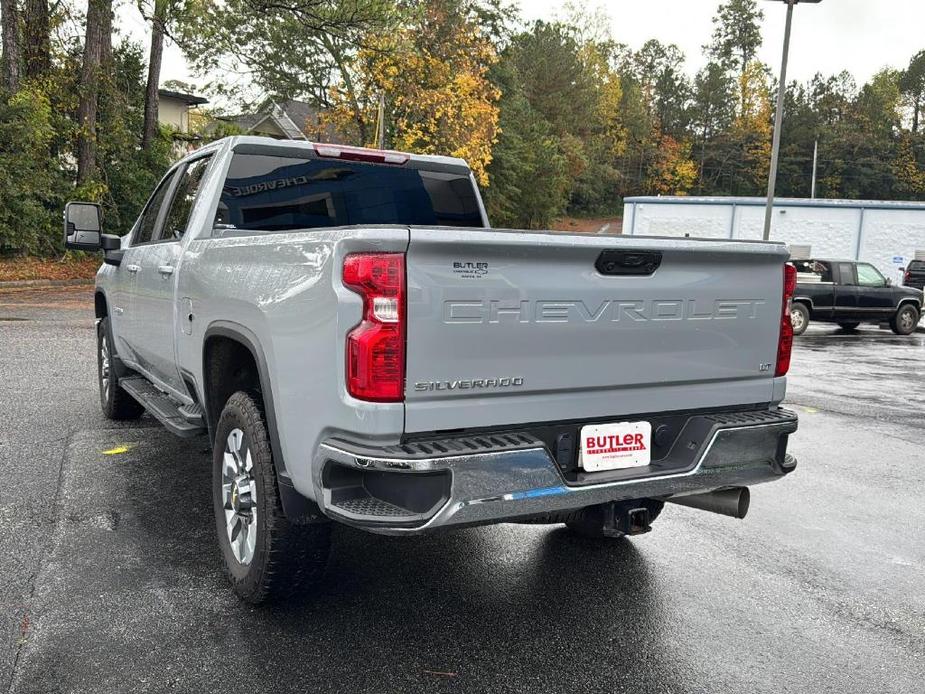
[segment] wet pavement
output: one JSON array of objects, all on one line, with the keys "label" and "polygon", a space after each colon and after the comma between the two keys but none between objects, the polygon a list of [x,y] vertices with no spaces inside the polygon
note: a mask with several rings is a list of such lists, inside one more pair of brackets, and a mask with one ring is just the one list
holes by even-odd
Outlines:
[{"label": "wet pavement", "polygon": [[816,325],[797,341],[788,401],[801,415],[800,431],[790,440],[800,468],[782,482],[754,488],[750,515],[742,522],[669,505],[648,535],[606,543],[581,540],[556,527],[504,525],[420,538],[381,538],[337,527],[331,562],[320,588],[298,601],[272,608],[244,607],[225,589],[213,536],[205,442],[176,440],[148,418],[120,427],[102,418],[96,395],[92,296],[87,288],[0,295],[0,665],[0,692],[258,691],[359,692],[905,692],[922,694],[925,675],[925,458],[922,453],[925,334],[902,338],[870,326],[853,335]]}]

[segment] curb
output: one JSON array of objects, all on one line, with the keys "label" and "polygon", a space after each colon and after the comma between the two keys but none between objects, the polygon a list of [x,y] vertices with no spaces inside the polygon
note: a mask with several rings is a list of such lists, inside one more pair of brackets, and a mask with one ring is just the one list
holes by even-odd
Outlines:
[{"label": "curb", "polygon": [[96,280],[92,279],[49,280],[45,279],[40,279],[36,280],[28,280],[0,281],[0,292],[5,290],[24,289],[38,289],[59,287],[80,286],[94,286]]}]

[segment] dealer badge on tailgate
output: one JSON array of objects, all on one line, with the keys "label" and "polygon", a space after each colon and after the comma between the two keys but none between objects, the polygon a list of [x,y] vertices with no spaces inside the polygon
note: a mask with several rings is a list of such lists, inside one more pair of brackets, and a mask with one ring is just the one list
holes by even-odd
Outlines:
[{"label": "dealer badge on tailgate", "polygon": [[592,472],[649,466],[651,458],[651,423],[647,421],[589,425],[582,427],[580,439],[580,465],[585,471]]}]

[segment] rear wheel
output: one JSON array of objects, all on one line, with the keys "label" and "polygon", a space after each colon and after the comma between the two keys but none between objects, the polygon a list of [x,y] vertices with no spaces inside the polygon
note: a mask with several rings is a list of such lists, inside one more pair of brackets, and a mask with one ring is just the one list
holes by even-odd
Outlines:
[{"label": "rear wheel", "polygon": [[100,320],[97,327],[98,347],[98,378],[101,407],[103,413],[108,419],[117,420],[131,420],[139,418],[144,411],[143,407],[130,395],[119,386],[119,379],[114,366],[116,354],[114,348],[110,320],[108,316]]},{"label": "rear wheel", "polygon": [[919,309],[913,304],[907,303],[900,306],[896,313],[890,322],[890,326],[894,333],[901,335],[908,335],[914,332],[920,320],[920,314]]},{"label": "rear wheel", "polygon": [[213,451],[213,498],[216,527],[226,574],[236,594],[246,602],[257,603],[288,596],[320,577],[327,563],[330,545],[330,523],[294,526],[285,517],[281,504],[276,473],[267,428],[259,399],[239,390],[229,398],[219,419]]},{"label": "rear wheel", "polygon": [[840,328],[848,332],[852,332],[856,330],[860,324],[860,322],[839,322],[838,324]]},{"label": "rear wheel", "polygon": [[791,307],[791,313],[790,317],[794,335],[802,335],[806,330],[810,321],[810,315],[808,307],[804,304],[800,303],[794,303]]}]

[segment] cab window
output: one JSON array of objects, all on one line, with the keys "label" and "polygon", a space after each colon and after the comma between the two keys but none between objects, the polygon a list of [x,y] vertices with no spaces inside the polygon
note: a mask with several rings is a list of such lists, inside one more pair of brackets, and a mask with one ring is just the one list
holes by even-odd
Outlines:
[{"label": "cab window", "polygon": [[209,156],[194,160],[187,165],[181,174],[161,232],[159,236],[160,240],[179,240],[186,231],[195,199],[209,162]]},{"label": "cab window", "polygon": [[854,286],[857,284],[855,273],[854,265],[850,263],[839,263],[838,265],[841,285]]},{"label": "cab window", "polygon": [[173,180],[175,176],[175,172],[165,177],[152,195],[144,209],[138,221],[132,244],[136,245],[150,242],[154,237],[158,219],[165,199],[170,189]]},{"label": "cab window", "polygon": [[857,269],[858,285],[868,287],[882,287],[886,286],[886,281],[879,271],[871,265],[867,264],[858,264]]}]

